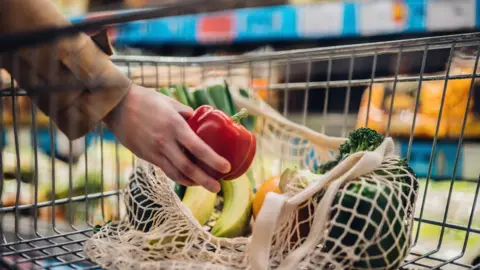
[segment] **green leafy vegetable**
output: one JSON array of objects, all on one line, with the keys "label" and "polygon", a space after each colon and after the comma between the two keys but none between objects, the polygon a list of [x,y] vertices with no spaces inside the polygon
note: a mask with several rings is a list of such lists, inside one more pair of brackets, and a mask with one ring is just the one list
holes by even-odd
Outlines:
[{"label": "green leafy vegetable", "polygon": [[384,138],[381,134],[371,129],[367,128],[360,128],[349,133],[347,141],[342,144],[339,149],[339,154],[335,160],[325,163],[319,166],[317,173],[324,174],[334,167],[339,163],[350,155],[357,152],[366,151],[373,151],[383,142]]}]

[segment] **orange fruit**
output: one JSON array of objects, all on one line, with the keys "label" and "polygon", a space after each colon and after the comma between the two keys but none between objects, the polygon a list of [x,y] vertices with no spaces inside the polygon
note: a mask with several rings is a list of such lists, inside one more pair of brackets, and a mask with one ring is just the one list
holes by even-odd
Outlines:
[{"label": "orange fruit", "polygon": [[252,205],[253,213],[254,217],[256,217],[260,211],[264,202],[266,196],[268,192],[274,192],[280,194],[281,192],[279,186],[280,176],[276,176],[264,182],[261,186],[257,191],[254,198]]},{"label": "orange fruit", "polygon": [[257,88],[257,90],[256,92],[262,100],[267,100],[268,82],[266,79],[258,78],[254,78],[251,83],[253,87]]}]

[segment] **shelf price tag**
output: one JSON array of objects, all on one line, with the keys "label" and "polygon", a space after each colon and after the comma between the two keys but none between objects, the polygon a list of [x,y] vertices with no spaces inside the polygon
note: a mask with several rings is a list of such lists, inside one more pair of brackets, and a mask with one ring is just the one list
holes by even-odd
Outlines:
[{"label": "shelf price tag", "polygon": [[357,5],[357,11],[358,23],[357,30],[363,35],[371,35],[387,33],[392,33],[404,31],[407,25],[408,17],[408,7],[401,1],[370,0],[371,1],[363,1]]},{"label": "shelf price tag", "polygon": [[475,15],[477,7],[476,6],[475,0],[457,0],[453,1],[449,0],[428,0],[427,11],[426,26],[428,31],[453,30],[465,28],[471,28],[475,27]]},{"label": "shelf price tag", "polygon": [[233,13],[223,13],[219,14],[211,14],[200,17],[197,26],[197,40],[202,43],[225,42],[230,42],[234,39],[235,35],[234,28],[234,18],[235,18]]},{"label": "shelf price tag", "polygon": [[300,36],[307,37],[332,36],[340,35],[343,30],[344,8],[344,4],[340,2],[341,3],[327,3],[304,5],[297,7],[297,31]]}]

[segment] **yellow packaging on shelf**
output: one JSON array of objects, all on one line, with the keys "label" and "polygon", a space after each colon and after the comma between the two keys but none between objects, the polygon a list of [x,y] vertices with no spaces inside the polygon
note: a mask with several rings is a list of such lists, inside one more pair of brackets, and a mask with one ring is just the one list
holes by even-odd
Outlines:
[{"label": "yellow packaging on shelf", "polygon": [[[397,136],[409,136],[412,130],[415,110],[416,96],[418,89],[418,83],[397,83],[393,105],[391,107],[392,88],[392,84],[372,84],[371,99],[370,105],[368,105],[369,87],[365,89],[362,99],[357,119],[356,128],[367,126],[381,133],[386,133],[390,113],[391,111],[390,124],[390,135]],[[435,136],[439,115],[444,83],[443,81],[432,81],[421,85],[423,86],[420,90],[419,107],[416,115],[415,126],[413,133],[415,137],[425,137],[429,138]],[[458,137],[462,128],[463,120],[468,99],[468,93],[470,86],[466,87],[464,81],[458,84],[449,82],[450,86],[447,86],[442,114],[439,124],[438,135],[439,138],[451,137]],[[474,101],[472,97],[468,110],[468,114],[465,132],[465,137],[470,138],[476,138],[480,137],[480,120],[477,114],[473,112]]]},{"label": "yellow packaging on shelf", "polygon": [[[438,138],[457,138],[461,133],[465,113],[467,113],[467,120],[464,134],[466,138],[480,138],[480,124],[479,109],[475,110],[476,79],[472,87],[472,78],[467,77],[473,75],[476,52],[467,52],[463,49],[455,53],[450,68],[448,80],[424,80],[419,90],[419,81],[411,82],[397,82],[395,89],[392,83],[376,83],[371,86],[370,105],[369,100],[370,87],[366,87],[361,102],[356,127],[367,126],[380,132],[385,133],[390,120],[390,135],[397,136],[410,136],[413,124],[413,119],[415,118],[415,127],[413,131],[414,136],[430,138],[434,137],[438,126]],[[446,75],[446,71],[434,74],[425,74],[425,76],[434,75]],[[418,109],[414,118],[417,99],[418,94]],[[473,94],[469,101],[470,89],[473,89]],[[457,78],[459,75],[466,75],[466,78]],[[441,108],[442,114],[439,123],[438,121]]]}]

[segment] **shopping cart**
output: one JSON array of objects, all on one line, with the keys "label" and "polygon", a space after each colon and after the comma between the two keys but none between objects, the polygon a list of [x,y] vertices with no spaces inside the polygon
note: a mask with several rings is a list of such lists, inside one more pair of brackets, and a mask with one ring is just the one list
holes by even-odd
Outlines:
[{"label": "shopping cart", "polygon": [[[249,89],[263,94],[265,101],[293,121],[332,136],[344,136],[356,126],[372,126],[386,135],[398,138],[399,152],[416,164],[417,173],[425,177],[416,207],[412,251],[401,267],[408,269],[461,269],[480,268],[480,207],[478,199],[480,184],[478,165],[473,148],[478,137],[474,130],[476,112],[472,111],[475,95],[475,81],[480,51],[480,33],[458,35],[268,53],[240,56],[184,58],[169,58],[145,56],[115,56],[111,59],[137,83],[154,88],[191,81],[192,76],[201,81],[213,70],[222,70],[225,77],[240,76],[249,84]],[[0,94],[4,102],[0,103],[0,125],[7,138],[2,144],[0,175],[1,261],[0,268],[53,268],[57,269],[84,268],[97,268],[83,253],[83,243],[91,236],[94,226],[122,216],[122,191],[134,160],[133,156],[113,139],[108,139],[108,131],[101,125],[87,138],[81,140],[87,150],[76,158],[69,142],[66,161],[58,162],[53,150],[48,155],[39,150],[39,142],[48,138],[50,150],[62,143],[56,139],[57,131],[50,120],[44,127],[37,123],[39,113],[33,105],[27,115],[18,111],[19,100],[28,93],[15,86],[13,73],[10,83]],[[11,37],[1,51],[16,50],[20,39],[35,45],[41,39],[55,38],[72,32],[96,29],[109,24],[166,15],[168,8],[156,13],[139,13],[91,22],[55,32],[51,35],[32,35],[28,38]],[[457,98],[449,87],[457,82],[468,83],[466,95],[456,100],[454,105],[461,111],[452,128],[445,128],[446,111],[452,109],[449,100]],[[439,83],[439,96],[422,96],[428,89],[424,87],[432,82]],[[444,144],[454,145],[439,166],[438,155]],[[438,104],[427,121],[422,113],[429,102]],[[91,188],[91,171],[99,172],[100,177]],[[83,173],[82,186],[74,181],[77,172]],[[266,81],[265,85],[251,85],[259,76]],[[452,166],[450,171],[438,173],[436,167]],[[31,165],[31,174],[25,173],[22,166],[25,162]],[[5,122],[5,113],[12,114],[11,125]],[[7,172],[6,164],[13,161],[14,170]],[[46,130],[45,137],[39,138],[40,130]],[[26,117],[29,125],[24,125],[20,120]],[[426,149],[419,146],[422,142],[429,145]],[[437,177],[447,181],[437,182]]]}]

